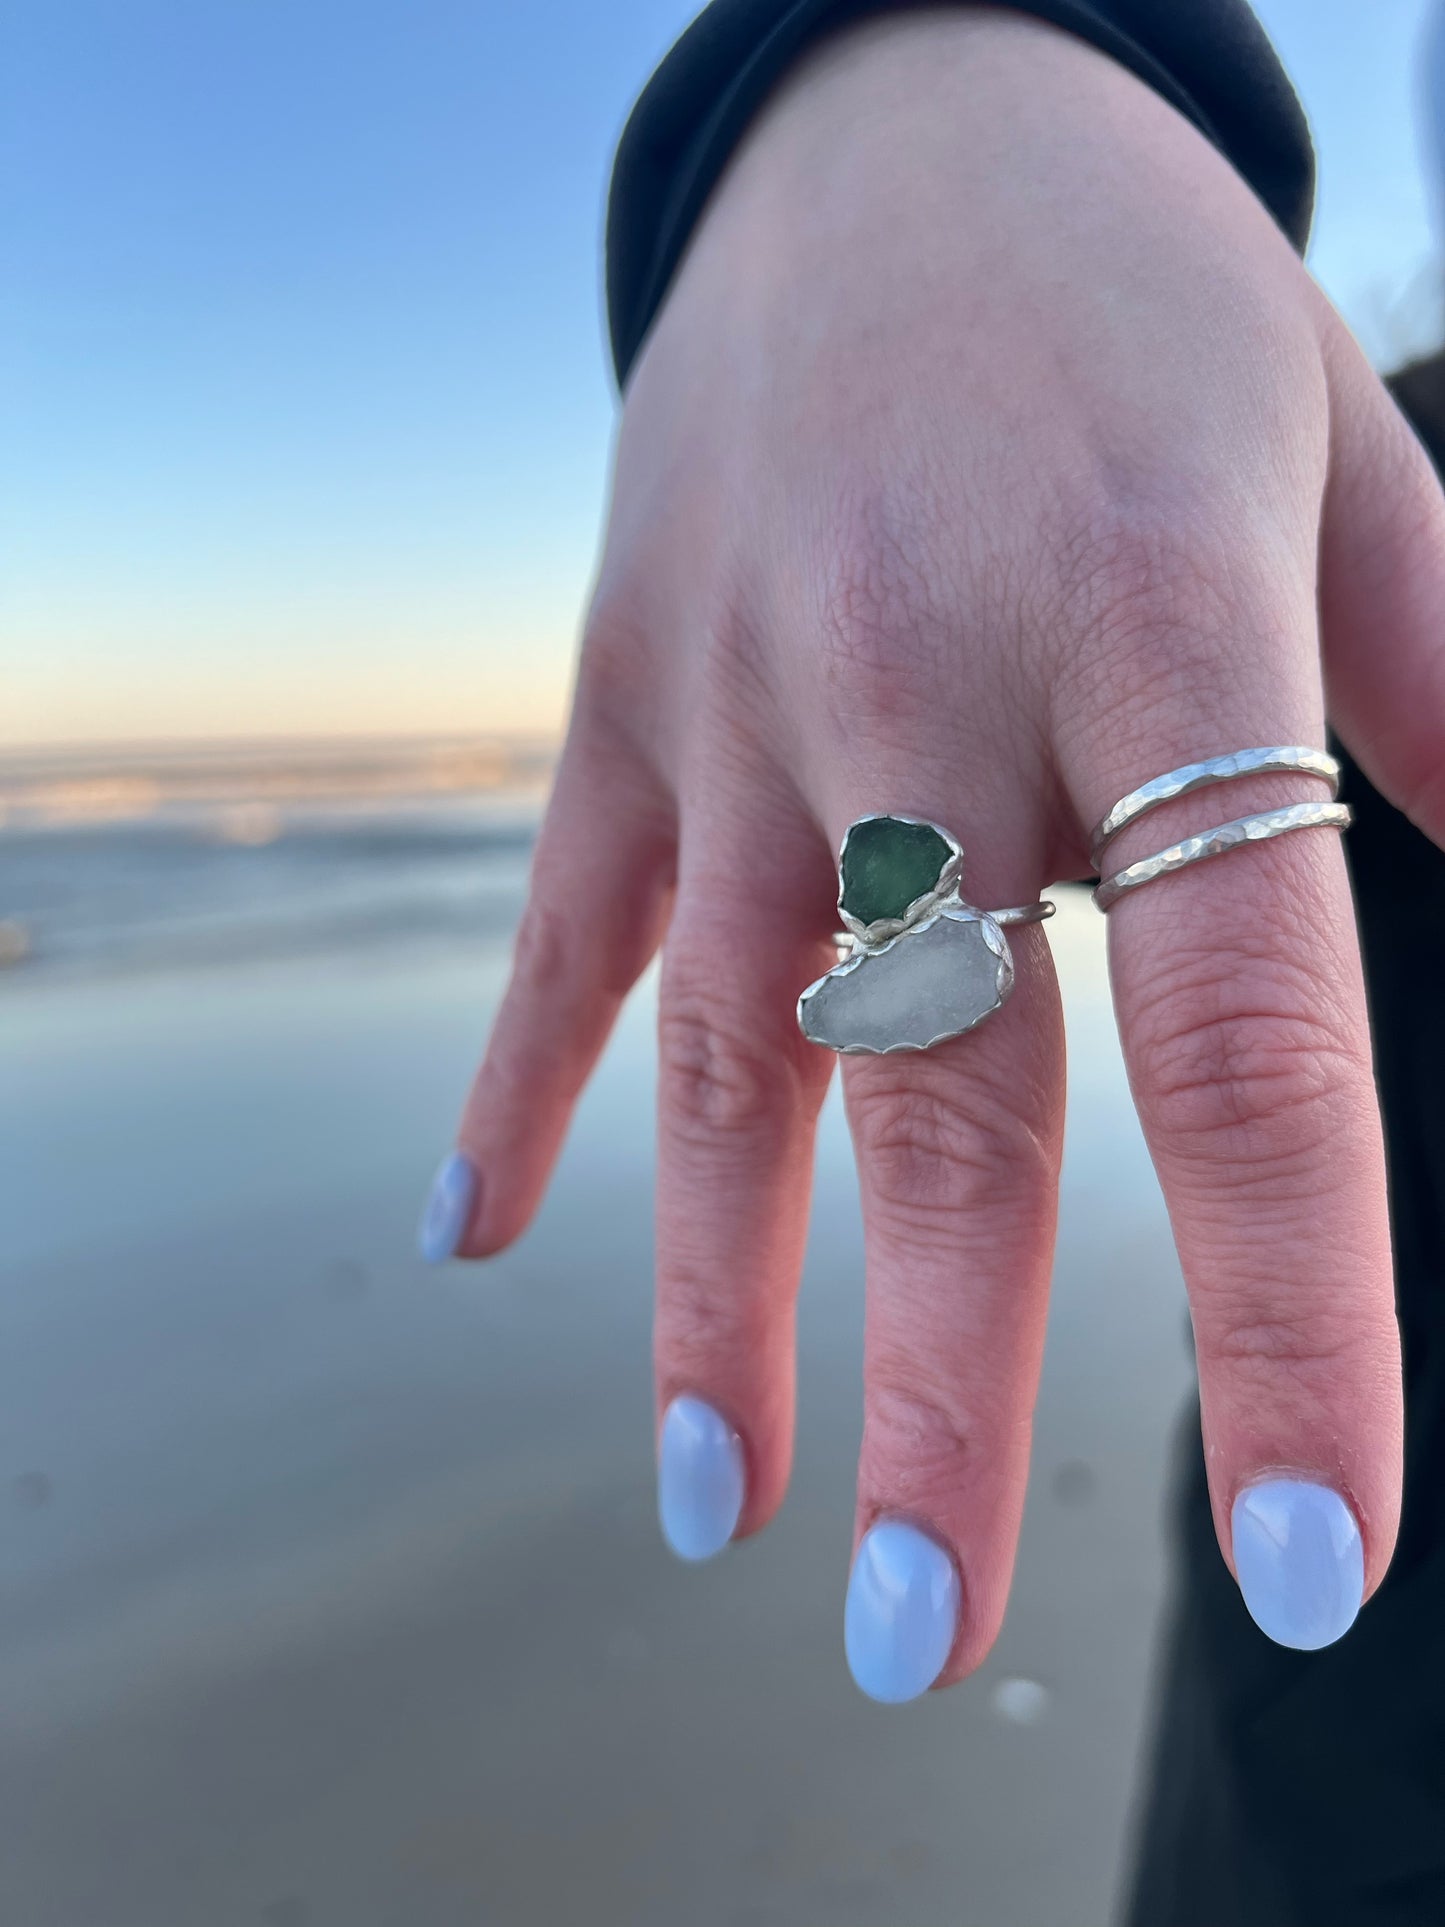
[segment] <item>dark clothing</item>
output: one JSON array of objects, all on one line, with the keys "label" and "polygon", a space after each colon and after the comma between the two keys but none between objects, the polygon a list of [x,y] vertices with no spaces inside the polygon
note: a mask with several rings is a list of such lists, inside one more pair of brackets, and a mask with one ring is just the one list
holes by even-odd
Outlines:
[{"label": "dark clothing", "polygon": [[[1130,1927],[1445,1927],[1445,997],[1445,857],[1377,794],[1346,758],[1345,794],[1358,816],[1347,842],[1359,910],[1389,1157],[1407,1408],[1405,1504],[1399,1547],[1387,1579],[1344,1641],[1314,1654],[1278,1648],[1256,1629],[1218,1552],[1207,1496],[1196,1408],[1181,1433],[1175,1526],[1176,1594],[1158,1680],[1157,1733],[1141,1782]],[[709,192],[750,117],[791,59],[829,28],[883,7],[858,0],[715,0],[663,63],[630,119],[615,166],[608,230],[608,298],[619,379],[625,378]],[[1246,177],[1296,243],[1303,245],[1312,196],[1312,159],[1301,111],[1254,17],[1236,0],[1018,0],[1022,9],[1069,28],[1123,60],[1198,125]],[[1395,390],[1442,465],[1445,358],[1401,378]]]},{"label": "dark clothing", "polygon": [[[618,382],[624,382],[713,187],[752,118],[781,76],[804,50],[846,22],[890,10],[902,0],[713,0],[675,44],[643,91],[623,132],[614,164],[607,223],[607,302]],[[1246,178],[1296,246],[1302,249],[1309,229],[1314,183],[1313,156],[1306,124],[1295,95],[1263,31],[1243,0],[1007,0],[1008,5],[1071,31],[1122,61],[1194,123]]]}]

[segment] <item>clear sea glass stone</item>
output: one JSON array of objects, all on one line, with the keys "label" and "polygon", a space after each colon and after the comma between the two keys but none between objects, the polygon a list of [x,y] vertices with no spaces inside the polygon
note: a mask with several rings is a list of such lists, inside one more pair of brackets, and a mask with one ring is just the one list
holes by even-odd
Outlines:
[{"label": "clear sea glass stone", "polygon": [[969,1031],[1002,1004],[1013,984],[1013,964],[1004,931],[985,913],[954,902],[877,949],[861,950],[808,988],[799,1000],[799,1024],[810,1041],[843,1053],[885,1054],[894,1051],[926,1049]]}]

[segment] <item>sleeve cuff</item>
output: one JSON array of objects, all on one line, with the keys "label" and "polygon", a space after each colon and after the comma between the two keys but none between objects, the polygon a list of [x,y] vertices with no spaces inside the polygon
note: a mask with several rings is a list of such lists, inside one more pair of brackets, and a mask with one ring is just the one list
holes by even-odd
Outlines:
[{"label": "sleeve cuff", "polygon": [[[812,42],[849,21],[892,10],[902,0],[713,0],[675,44],[645,87],[624,129],[615,158],[608,207],[606,249],[607,307],[618,383],[624,383],[712,189],[752,118],[782,75]],[[1314,162],[1308,129],[1297,98],[1262,28],[1243,0],[1005,0],[1006,4],[1072,32],[1126,65],[1195,125],[1246,179],[1295,246],[1303,251],[1313,206]]]}]

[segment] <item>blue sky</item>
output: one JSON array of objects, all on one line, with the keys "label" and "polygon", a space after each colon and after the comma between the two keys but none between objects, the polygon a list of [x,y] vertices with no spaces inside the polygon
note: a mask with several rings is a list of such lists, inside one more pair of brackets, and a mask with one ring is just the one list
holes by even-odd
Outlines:
[{"label": "blue sky", "polygon": [[[632,94],[692,8],[669,0],[530,0],[13,0],[0,27],[0,684],[0,740],[16,742],[556,726],[561,720],[577,621],[595,549],[614,407],[599,321],[599,230],[609,153]],[[1263,0],[1260,10],[1300,87],[1322,150],[1322,191],[1312,264],[1384,364],[1423,344],[1434,325],[1437,289],[1415,123],[1411,59],[1430,0]]]}]

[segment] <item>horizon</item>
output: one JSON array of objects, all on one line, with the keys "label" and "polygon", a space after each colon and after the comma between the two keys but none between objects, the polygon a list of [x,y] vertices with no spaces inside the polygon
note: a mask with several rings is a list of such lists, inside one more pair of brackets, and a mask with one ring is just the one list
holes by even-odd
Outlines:
[{"label": "horizon", "polygon": [[231,731],[205,731],[182,737],[58,739],[23,742],[0,741],[0,770],[32,762],[103,757],[116,760],[240,755],[273,756],[284,752],[335,755],[366,750],[439,749],[451,746],[549,747],[560,750],[564,732],[560,729],[494,728],[477,727],[342,731],[319,734],[298,729],[259,734]]},{"label": "horizon", "polygon": [[[551,734],[452,732],[443,734],[227,739],[178,743],[0,747],[0,838],[171,824],[219,843],[255,845],[277,842],[319,814],[334,822],[425,810],[509,797],[540,802],[556,762],[560,741]],[[29,941],[16,945],[16,919],[0,912],[0,969],[29,955]]]}]

